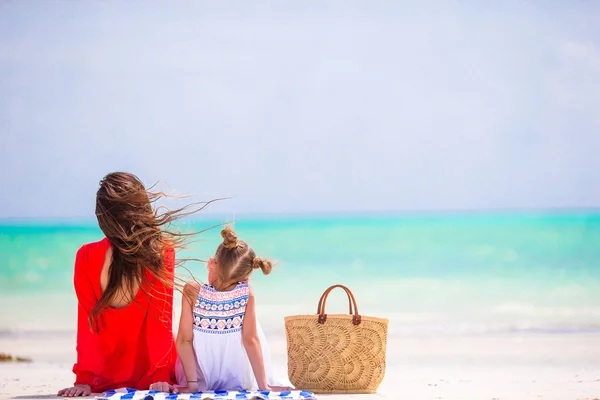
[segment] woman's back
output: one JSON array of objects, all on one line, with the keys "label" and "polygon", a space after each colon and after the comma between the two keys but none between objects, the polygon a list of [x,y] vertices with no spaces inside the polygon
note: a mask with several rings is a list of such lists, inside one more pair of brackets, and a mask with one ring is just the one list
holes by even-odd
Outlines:
[{"label": "woman's back", "polygon": [[[115,297],[109,302],[107,306],[114,309],[119,309],[127,306],[132,303],[140,289],[140,282],[133,281],[129,286],[124,279],[117,291]],[[104,292],[109,286],[113,251],[112,247],[109,246],[105,253],[104,260],[100,276],[100,282],[101,292]]]},{"label": "woman's back", "polygon": [[[76,384],[89,384],[95,393],[118,387],[131,387],[146,389],[154,381],[173,381],[173,369],[176,356],[174,341],[172,333],[172,311],[173,289],[146,272],[130,303],[120,308],[106,307],[95,319],[91,327],[89,317],[93,308],[101,297],[103,292],[101,281],[107,253],[110,248],[110,242],[106,238],[100,241],[82,246],[76,256],[74,284],[79,303],[78,314],[77,362],[72,370],[76,375]],[[174,249],[167,249],[164,253],[165,268],[172,274],[174,266]]]}]

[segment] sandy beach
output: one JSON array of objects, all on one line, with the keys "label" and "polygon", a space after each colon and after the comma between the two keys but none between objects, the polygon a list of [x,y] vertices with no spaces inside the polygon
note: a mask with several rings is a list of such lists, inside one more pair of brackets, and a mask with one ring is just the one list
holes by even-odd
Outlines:
[{"label": "sandy beach", "polygon": [[[529,333],[525,332],[494,334],[426,333],[416,330],[409,330],[402,314],[387,314],[390,319],[386,375],[376,395],[318,395],[317,398],[345,399],[463,399],[467,400],[498,399],[591,400],[600,398],[600,333]],[[73,296],[54,297],[54,304],[64,313],[54,315],[50,306],[41,303],[36,306],[39,313],[53,316],[45,332],[34,329],[34,321],[20,319],[17,310],[9,304],[27,304],[26,310],[33,307],[34,298],[16,298],[0,302],[5,311],[4,327],[19,326],[18,330],[0,332],[0,352],[32,358],[32,363],[0,363],[0,399],[55,399],[57,391],[73,382],[72,366],[75,359],[75,341]],[[264,306],[260,308],[258,318],[267,335],[275,368],[284,375],[286,371],[286,346],[283,316],[309,310],[310,301],[292,306],[276,306],[267,298],[262,298]],[[174,320],[178,321],[180,312],[179,297],[177,293],[174,310]],[[332,309],[343,307],[343,297],[332,298]],[[367,314],[376,315],[374,306]]]},{"label": "sandy beach", "polygon": [[[317,398],[346,399],[468,399],[534,399],[579,400],[600,398],[600,335],[525,334],[517,335],[508,334],[495,336],[391,337],[389,342],[387,374],[377,395],[321,395]],[[70,371],[74,357],[74,336],[68,333],[47,335],[41,334],[25,335],[10,334],[0,338],[0,349],[24,356],[34,357],[32,364],[0,363],[0,399],[53,399],[58,389],[72,382],[73,376]],[[285,342],[272,342],[273,359],[280,368],[285,369]]]}]

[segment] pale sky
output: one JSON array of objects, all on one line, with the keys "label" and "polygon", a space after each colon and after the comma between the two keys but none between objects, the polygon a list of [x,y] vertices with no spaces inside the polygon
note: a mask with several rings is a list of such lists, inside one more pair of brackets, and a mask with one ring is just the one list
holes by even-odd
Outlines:
[{"label": "pale sky", "polygon": [[212,209],[232,213],[528,208],[600,206],[600,1],[480,1],[278,1],[26,1],[1,1],[0,9],[0,217],[92,217],[97,183],[107,171],[124,170],[138,174],[148,185],[160,179],[181,192],[200,193],[202,198],[235,195],[235,199]]}]

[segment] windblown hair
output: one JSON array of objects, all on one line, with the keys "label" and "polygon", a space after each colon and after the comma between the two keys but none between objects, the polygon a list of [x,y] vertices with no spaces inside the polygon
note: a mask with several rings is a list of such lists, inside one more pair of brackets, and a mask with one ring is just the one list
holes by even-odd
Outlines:
[{"label": "windblown hair", "polygon": [[229,284],[245,281],[255,269],[261,269],[264,274],[268,275],[272,270],[274,263],[272,260],[263,258],[256,255],[253,249],[245,242],[239,239],[231,226],[226,226],[221,232],[223,241],[216,250],[215,259],[218,269],[218,280],[213,284],[217,290],[222,290]]},{"label": "windblown hair", "polygon": [[[89,323],[91,328],[96,319],[111,303],[120,292],[122,288],[133,297],[136,287],[147,292],[151,289],[147,281],[147,273],[164,284],[166,288],[172,289],[176,286],[174,273],[165,265],[164,255],[167,248],[177,250],[185,247],[186,240],[191,234],[181,233],[172,227],[172,223],[179,218],[190,215],[204,208],[208,203],[193,203],[174,210],[169,210],[164,207],[153,207],[154,203],[167,195],[162,192],[153,192],[146,189],[141,181],[134,174],[123,172],[115,172],[107,175],[101,180],[96,199],[96,215],[100,229],[108,239],[112,248],[112,258],[107,286],[102,295],[90,312]],[[204,205],[197,208],[198,204]]]}]

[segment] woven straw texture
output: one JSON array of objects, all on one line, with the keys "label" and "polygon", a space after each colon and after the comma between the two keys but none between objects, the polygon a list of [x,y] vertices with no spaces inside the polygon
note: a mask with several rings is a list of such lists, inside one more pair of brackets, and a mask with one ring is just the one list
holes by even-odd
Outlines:
[{"label": "woven straw texture", "polygon": [[366,394],[375,393],[385,374],[388,319],[362,316],[359,324],[353,324],[353,315],[326,315],[325,323],[319,323],[319,315],[306,315],[286,317],[285,322],[288,350],[288,371],[290,380],[295,387],[318,393],[341,393]]}]

